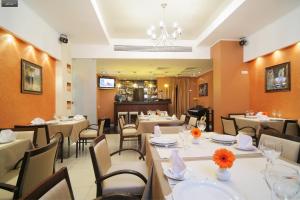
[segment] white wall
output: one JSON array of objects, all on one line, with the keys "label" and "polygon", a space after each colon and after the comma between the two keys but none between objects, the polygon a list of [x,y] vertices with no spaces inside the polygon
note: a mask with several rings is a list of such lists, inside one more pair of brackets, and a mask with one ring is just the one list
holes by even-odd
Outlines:
[{"label": "white wall", "polygon": [[244,61],[246,62],[267,54],[279,49],[289,46],[300,41],[300,7],[296,7],[293,11],[271,23],[255,33],[247,37],[248,41],[248,45],[244,46]]},{"label": "white wall", "polygon": [[81,114],[88,115],[88,118],[91,123],[96,123],[97,121],[96,93],[97,89],[96,68],[96,59],[73,59],[72,64],[73,62],[72,71],[73,79],[72,81],[73,85],[72,90],[73,88],[74,114]]},{"label": "white wall", "polygon": [[22,0],[18,0],[18,7],[14,8],[0,7],[0,26],[16,35],[16,36],[29,43],[30,43],[39,49],[46,52],[53,57],[57,59],[61,59],[61,49],[60,44],[58,40],[59,34],[51,27],[39,16],[26,5]]},{"label": "white wall", "polygon": [[78,44],[73,44],[71,50],[72,48],[71,53],[73,58],[124,58],[133,59],[137,58],[154,59],[210,59],[210,48],[208,47],[201,47],[195,48],[194,47],[193,52],[123,52],[113,51],[113,47],[108,45],[100,45]]}]

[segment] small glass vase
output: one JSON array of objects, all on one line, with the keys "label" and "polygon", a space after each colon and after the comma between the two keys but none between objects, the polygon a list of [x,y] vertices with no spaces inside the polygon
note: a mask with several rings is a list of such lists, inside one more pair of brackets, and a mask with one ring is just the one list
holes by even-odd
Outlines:
[{"label": "small glass vase", "polygon": [[217,171],[217,176],[218,180],[223,181],[229,181],[231,176],[230,171],[226,168],[219,168]]},{"label": "small glass vase", "polygon": [[195,138],[197,137],[193,137],[192,142],[194,144],[199,144],[200,142],[200,137]]}]

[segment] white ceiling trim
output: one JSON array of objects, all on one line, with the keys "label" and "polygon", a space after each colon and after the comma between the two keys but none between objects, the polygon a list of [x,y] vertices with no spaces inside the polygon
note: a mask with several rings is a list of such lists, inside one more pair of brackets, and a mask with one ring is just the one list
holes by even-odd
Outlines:
[{"label": "white ceiling trim", "polygon": [[101,27],[102,28],[106,38],[109,44],[111,44],[111,37],[110,37],[108,32],[107,27],[105,24],[105,23],[104,19],[99,10],[100,7],[96,1],[97,0],[90,0],[91,3],[96,14],[96,15]]},{"label": "white ceiling trim", "polygon": [[236,10],[247,0],[234,0],[233,2],[228,5],[214,21],[201,33],[195,41],[195,46],[199,46],[204,39],[206,38],[215,30]]},{"label": "white ceiling trim", "polygon": [[[111,39],[111,44],[116,45],[128,45],[145,46],[154,46],[156,42],[150,39],[124,39],[118,38],[116,39]],[[195,41],[193,40],[177,40],[173,42],[173,46],[193,46],[193,45]]]},{"label": "white ceiling trim", "polygon": [[228,39],[220,39],[214,42],[210,47],[211,48],[212,47],[221,41],[241,41],[235,38],[229,39],[231,38],[226,38]]}]

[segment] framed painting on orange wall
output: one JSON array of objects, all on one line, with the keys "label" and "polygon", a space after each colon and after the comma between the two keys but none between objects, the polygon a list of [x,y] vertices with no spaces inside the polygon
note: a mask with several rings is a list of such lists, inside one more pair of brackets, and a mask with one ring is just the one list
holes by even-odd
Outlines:
[{"label": "framed painting on orange wall", "polygon": [[268,67],[265,70],[265,91],[268,92],[290,91],[290,84],[291,80],[290,75],[290,62],[286,62],[286,63],[279,64],[274,66]]},{"label": "framed painting on orange wall", "polygon": [[208,83],[202,83],[204,84],[200,84],[199,87],[199,96],[208,96]]},{"label": "framed painting on orange wall", "polygon": [[42,94],[42,67],[40,66],[30,62],[23,59],[21,59],[21,92],[23,93],[38,94]]}]

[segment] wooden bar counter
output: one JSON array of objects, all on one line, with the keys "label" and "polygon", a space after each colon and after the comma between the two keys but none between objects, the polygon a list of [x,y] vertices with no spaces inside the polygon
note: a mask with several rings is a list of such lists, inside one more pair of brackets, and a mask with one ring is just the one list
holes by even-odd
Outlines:
[{"label": "wooden bar counter", "polygon": [[[168,99],[165,100],[153,101],[140,101],[124,102],[118,103],[120,102],[115,102],[114,105],[114,121],[117,122],[118,120],[118,112],[135,112],[135,111],[140,113],[141,111],[145,113],[146,114],[148,110],[156,111],[154,110],[168,111],[169,113],[169,104],[172,102]],[[117,125],[117,123],[114,124]]]}]

